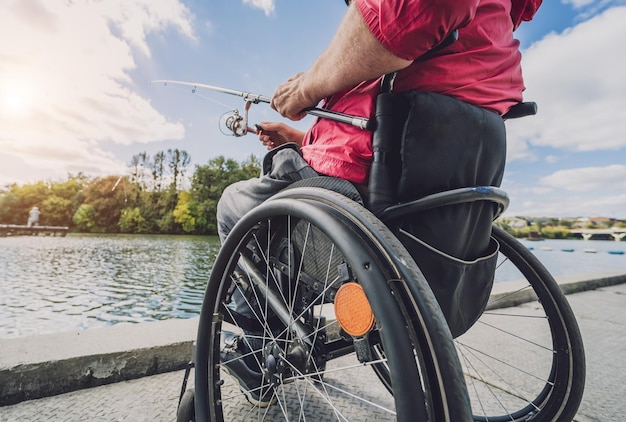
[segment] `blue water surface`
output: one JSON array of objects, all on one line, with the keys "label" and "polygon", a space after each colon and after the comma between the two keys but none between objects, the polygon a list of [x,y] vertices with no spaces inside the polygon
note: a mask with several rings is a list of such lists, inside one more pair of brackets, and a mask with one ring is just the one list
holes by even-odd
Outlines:
[{"label": "blue water surface", "polygon": [[[134,323],[176,318],[189,318],[198,315],[205,287],[219,244],[217,237],[181,236],[69,235],[65,237],[12,237],[0,238],[0,339],[83,329],[122,323]],[[609,251],[626,250],[626,242],[604,241],[561,240],[523,241],[554,275],[581,274],[621,270],[626,274],[626,255],[613,255]]]}]

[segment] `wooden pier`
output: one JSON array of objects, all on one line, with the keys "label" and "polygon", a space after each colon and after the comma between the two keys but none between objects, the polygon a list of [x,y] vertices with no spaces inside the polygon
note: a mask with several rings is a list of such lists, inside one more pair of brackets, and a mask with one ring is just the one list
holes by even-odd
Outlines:
[{"label": "wooden pier", "polygon": [[15,236],[60,236],[62,237],[66,235],[68,231],[68,227],[62,226],[37,226],[15,225],[8,225],[0,224],[0,237]]}]

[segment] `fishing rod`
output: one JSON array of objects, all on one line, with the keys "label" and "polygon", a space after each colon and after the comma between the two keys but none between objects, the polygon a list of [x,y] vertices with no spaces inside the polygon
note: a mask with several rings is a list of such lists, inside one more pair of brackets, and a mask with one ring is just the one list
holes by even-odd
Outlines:
[{"label": "fishing rod", "polygon": [[[244,110],[244,115],[242,116],[237,109],[233,110],[231,115],[226,118],[225,125],[236,137],[244,136],[249,132],[258,133],[258,131],[248,126],[248,112],[252,104],[265,103],[271,103],[271,97],[204,84],[200,83],[172,80],[153,80],[152,83],[159,83],[192,87],[192,94],[200,88],[222,93],[238,96],[243,98],[246,103]],[[311,107],[303,110],[307,114],[351,125],[366,130],[373,130],[373,122],[366,118],[362,117],[349,115],[315,107]]]}]

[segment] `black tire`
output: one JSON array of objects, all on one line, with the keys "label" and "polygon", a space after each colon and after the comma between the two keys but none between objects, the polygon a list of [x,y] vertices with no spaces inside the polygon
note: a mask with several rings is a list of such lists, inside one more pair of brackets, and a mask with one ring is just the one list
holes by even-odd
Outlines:
[{"label": "black tire", "polygon": [[494,288],[487,309],[476,324],[465,334],[455,340],[465,375],[475,421],[571,421],[574,417],[582,398],[585,379],[585,360],[582,340],[574,314],[555,280],[529,249],[503,230],[494,226],[493,235],[500,244],[500,255]]},{"label": "black tire", "polygon": [[[376,420],[469,421],[471,416],[465,385],[450,333],[434,297],[423,277],[400,243],[374,216],[357,204],[329,191],[313,188],[297,188],[280,194],[248,213],[235,227],[219,252],[208,283],[200,318],[196,352],[195,380],[197,396],[207,398],[195,401],[198,420]],[[264,330],[263,343],[255,355],[261,364],[268,361],[268,350],[280,349],[270,359],[282,361],[271,368],[284,368],[273,372],[275,405],[265,408],[250,406],[239,392],[239,385],[224,369],[219,357],[219,344],[223,319],[238,324],[225,304],[233,286],[238,289],[247,284],[253,287],[247,295]],[[332,303],[337,286],[348,279],[361,285],[370,303],[377,324],[364,340],[356,340],[337,329],[331,316],[326,322],[314,316]],[[236,284],[231,276],[236,269],[238,278]],[[305,355],[289,352],[295,350],[305,350]],[[264,285],[269,287],[267,294],[262,293]]]},{"label": "black tire", "polygon": [[189,388],[191,389],[186,390],[181,399],[177,411],[177,422],[196,422],[195,413],[195,397],[194,388]]}]

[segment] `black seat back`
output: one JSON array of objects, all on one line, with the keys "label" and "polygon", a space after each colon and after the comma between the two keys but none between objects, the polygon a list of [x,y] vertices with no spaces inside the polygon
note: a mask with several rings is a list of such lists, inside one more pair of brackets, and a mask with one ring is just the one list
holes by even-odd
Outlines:
[{"label": "black seat back", "polygon": [[[506,139],[503,119],[495,113],[468,104],[447,96],[431,93],[408,92],[393,94],[381,94],[377,104],[377,131],[374,136],[375,160],[370,177],[369,208],[379,216],[389,205],[407,202],[432,194],[463,187],[484,186],[499,186],[502,179],[506,154]],[[432,288],[447,319],[453,335],[459,335],[468,329],[482,313],[491,289],[498,247],[491,239],[491,226],[498,210],[497,205],[487,200],[453,205],[395,217],[386,223],[409,250]],[[395,139],[385,139],[389,132],[395,132]],[[377,150],[377,142],[386,146]]]}]

